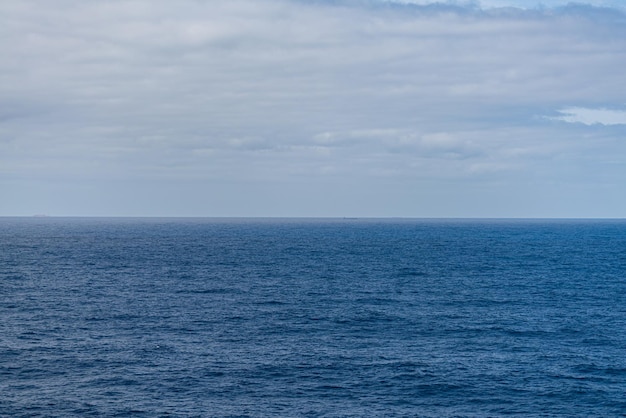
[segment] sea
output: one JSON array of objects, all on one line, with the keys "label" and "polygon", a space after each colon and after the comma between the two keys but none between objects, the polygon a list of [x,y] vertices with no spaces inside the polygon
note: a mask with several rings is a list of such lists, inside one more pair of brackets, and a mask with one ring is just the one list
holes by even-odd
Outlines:
[{"label": "sea", "polygon": [[5,218],[0,218],[0,417],[609,417],[626,416],[626,220],[346,219]]}]

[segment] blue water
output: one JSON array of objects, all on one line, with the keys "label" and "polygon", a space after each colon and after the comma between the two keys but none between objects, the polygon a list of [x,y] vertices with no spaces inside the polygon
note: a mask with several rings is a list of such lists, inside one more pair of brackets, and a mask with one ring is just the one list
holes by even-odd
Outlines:
[{"label": "blue water", "polygon": [[348,220],[126,219],[0,218],[0,416],[168,416],[308,416],[315,417],[382,416],[466,417],[477,416],[626,416],[626,221]]}]

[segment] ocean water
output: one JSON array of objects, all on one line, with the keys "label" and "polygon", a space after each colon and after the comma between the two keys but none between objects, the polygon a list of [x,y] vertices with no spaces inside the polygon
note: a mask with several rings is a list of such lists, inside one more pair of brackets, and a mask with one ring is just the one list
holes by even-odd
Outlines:
[{"label": "ocean water", "polygon": [[228,416],[233,417],[282,416],[333,417],[370,416],[476,417],[626,416],[626,220],[391,220],[337,219],[126,219],[0,218],[0,417],[140,416],[149,417]]}]

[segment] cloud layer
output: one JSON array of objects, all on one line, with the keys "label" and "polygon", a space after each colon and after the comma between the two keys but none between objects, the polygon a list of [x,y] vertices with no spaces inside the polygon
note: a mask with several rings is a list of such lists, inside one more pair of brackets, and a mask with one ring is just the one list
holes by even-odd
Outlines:
[{"label": "cloud layer", "polygon": [[590,116],[594,109],[621,109],[625,102],[626,18],[622,10],[579,5],[527,9],[501,8],[500,2],[441,4],[411,5],[385,2],[246,0],[214,1],[55,1],[4,1],[0,6],[0,52],[4,58],[0,64],[0,187],[8,200],[0,204],[0,215],[50,212],[54,214],[279,216],[624,216],[618,209],[624,166],[623,113]]}]

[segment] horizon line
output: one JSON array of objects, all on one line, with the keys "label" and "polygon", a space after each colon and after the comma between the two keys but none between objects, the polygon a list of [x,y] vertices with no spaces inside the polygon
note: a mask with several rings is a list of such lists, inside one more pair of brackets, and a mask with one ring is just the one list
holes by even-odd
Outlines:
[{"label": "horizon line", "polygon": [[280,219],[316,219],[339,220],[387,220],[392,219],[403,220],[626,220],[626,217],[591,217],[565,216],[561,217],[551,216],[544,217],[538,216],[517,217],[513,216],[445,216],[441,217],[431,216],[271,216],[226,216],[220,215],[206,216],[202,215],[198,216],[180,215],[58,215],[36,214],[34,215],[0,215],[0,218],[11,218],[44,219],[52,218],[61,219],[73,218],[80,219],[243,219],[257,219],[261,220]]}]

